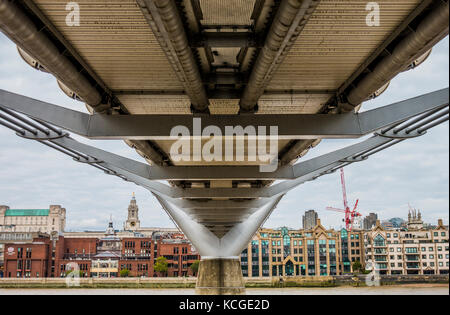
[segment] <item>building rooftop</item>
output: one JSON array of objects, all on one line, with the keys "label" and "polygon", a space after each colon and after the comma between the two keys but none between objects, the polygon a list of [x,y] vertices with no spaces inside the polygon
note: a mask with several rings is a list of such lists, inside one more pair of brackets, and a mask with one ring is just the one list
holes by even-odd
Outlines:
[{"label": "building rooftop", "polygon": [[7,209],[4,216],[11,217],[31,216],[48,216],[50,211],[49,209]]}]

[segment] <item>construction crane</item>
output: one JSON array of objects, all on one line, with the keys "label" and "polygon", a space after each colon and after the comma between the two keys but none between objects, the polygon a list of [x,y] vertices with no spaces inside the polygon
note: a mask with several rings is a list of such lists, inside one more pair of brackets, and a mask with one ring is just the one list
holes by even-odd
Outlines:
[{"label": "construction crane", "polygon": [[346,185],[345,184],[344,170],[345,169],[341,168],[341,180],[343,196],[344,209],[341,209],[330,207],[325,208],[330,211],[340,212],[345,214],[345,217],[343,221],[345,222],[347,232],[348,231],[352,231],[354,222],[356,217],[362,217],[362,214],[356,211],[358,206],[359,200],[356,200],[356,202],[353,208],[353,210],[350,210],[347,199]]}]

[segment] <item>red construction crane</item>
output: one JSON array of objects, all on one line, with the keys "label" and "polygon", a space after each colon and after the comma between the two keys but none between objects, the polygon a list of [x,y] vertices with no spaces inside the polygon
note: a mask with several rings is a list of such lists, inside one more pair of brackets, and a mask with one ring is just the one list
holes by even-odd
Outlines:
[{"label": "red construction crane", "polygon": [[343,221],[345,222],[347,231],[351,231],[353,227],[354,221],[356,217],[362,217],[362,214],[356,211],[359,201],[360,200],[357,200],[352,211],[348,205],[346,189],[344,173],[344,169],[342,167],[341,169],[341,180],[343,195],[343,201],[345,209],[339,209],[331,207],[327,207],[327,210],[332,211],[338,212],[345,213],[345,218]]}]

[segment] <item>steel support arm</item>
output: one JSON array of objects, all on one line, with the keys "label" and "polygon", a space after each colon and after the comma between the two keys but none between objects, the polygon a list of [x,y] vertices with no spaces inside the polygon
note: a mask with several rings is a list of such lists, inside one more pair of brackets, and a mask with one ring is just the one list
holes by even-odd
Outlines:
[{"label": "steel support arm", "polygon": [[[336,115],[263,115],[199,116],[185,115],[181,116],[165,115],[143,115],[113,116],[97,114],[93,116],[5,91],[0,90],[0,105],[19,112],[38,120],[44,121],[80,135],[92,139],[162,140],[169,140],[172,129],[177,126],[185,126],[194,136],[194,124],[198,123],[200,127],[215,126],[220,127],[223,136],[227,134],[227,127],[233,128],[237,126],[257,128],[259,126],[278,126],[278,139],[310,139],[333,138],[357,138],[371,133],[380,129],[406,120],[431,110],[447,106],[449,102],[449,88],[441,90],[383,107],[357,114],[351,113]],[[201,119],[194,122],[194,118]]]},{"label": "steel support arm", "polygon": [[157,199],[171,218],[193,243],[196,247],[203,259],[205,258],[238,257],[258,229],[270,215],[276,207],[283,196],[267,200],[265,204],[242,223],[234,224],[224,236],[220,238],[216,235],[203,224],[197,222],[191,218],[181,209],[166,199],[156,194],[154,194]]},{"label": "steel support arm", "polygon": [[[168,186],[151,180],[152,167],[80,143],[70,138],[67,133],[39,120],[31,120],[9,109],[0,106],[0,124],[16,132],[19,136],[29,139],[38,141],[72,157],[77,161],[92,165],[110,174],[135,183],[146,188],[151,192],[174,199],[212,199],[217,198],[244,199],[273,198],[286,193],[299,185],[334,171],[338,168],[349,164],[366,160],[369,156],[388,148],[407,139],[422,136],[430,129],[449,120],[448,97],[448,89],[426,95],[435,96],[440,104],[420,115],[408,120],[399,117],[406,117],[399,114],[395,117],[399,122],[379,131],[372,137],[362,142],[289,167],[279,169],[280,173],[293,179],[270,187],[258,188],[234,188],[184,189]],[[411,108],[416,107],[425,100],[423,96],[409,102]],[[5,102],[11,94],[0,93],[0,105],[11,102]],[[199,172],[199,168],[182,168],[195,178],[195,172]],[[255,172],[254,168],[242,168],[236,167],[235,169],[240,171],[244,170],[248,172],[245,176]],[[229,168],[216,167],[215,171],[219,173],[229,170]],[[154,168],[162,174],[166,168]],[[39,109],[39,102],[34,101],[37,107],[34,112]],[[174,173],[177,167],[171,168]],[[16,97],[12,97],[18,105]],[[392,105],[397,107],[400,103]],[[56,108],[55,112],[61,109]],[[206,168],[211,172],[211,168]]]}]

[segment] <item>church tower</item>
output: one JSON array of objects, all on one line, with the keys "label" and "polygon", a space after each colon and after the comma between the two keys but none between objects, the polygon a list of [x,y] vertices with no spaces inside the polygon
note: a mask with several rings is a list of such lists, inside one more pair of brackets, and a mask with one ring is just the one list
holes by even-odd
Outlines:
[{"label": "church tower", "polygon": [[130,202],[130,204],[128,208],[128,218],[126,222],[125,223],[124,230],[131,231],[136,231],[140,229],[140,223],[138,213],[139,209],[136,202],[135,194],[133,192],[133,196]]}]

